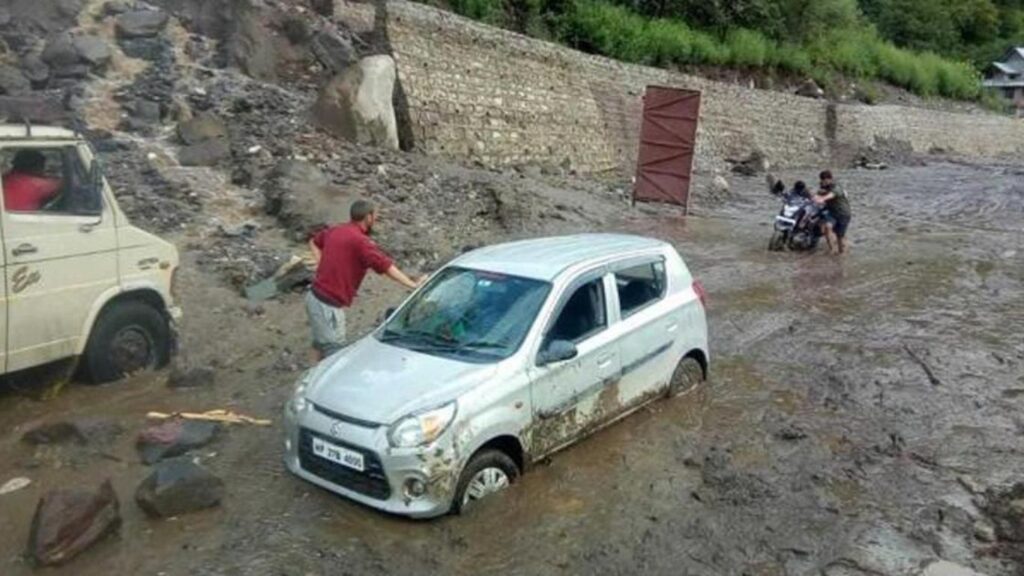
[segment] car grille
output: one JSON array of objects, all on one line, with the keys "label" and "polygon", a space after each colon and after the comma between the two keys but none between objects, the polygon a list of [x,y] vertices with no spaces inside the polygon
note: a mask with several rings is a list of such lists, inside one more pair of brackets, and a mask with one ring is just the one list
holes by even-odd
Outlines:
[{"label": "car grille", "polygon": [[[385,500],[390,497],[391,490],[381,462],[376,453],[338,440],[334,438],[303,428],[300,431],[298,450],[299,460],[302,469],[330,482],[374,499]],[[365,468],[363,472],[326,460],[314,454],[312,450],[312,438],[315,436],[336,445],[359,452],[363,455]]]}]

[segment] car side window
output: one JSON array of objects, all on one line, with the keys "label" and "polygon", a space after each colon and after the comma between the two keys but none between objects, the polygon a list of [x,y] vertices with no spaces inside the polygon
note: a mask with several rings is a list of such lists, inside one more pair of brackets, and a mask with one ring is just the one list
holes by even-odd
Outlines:
[{"label": "car side window", "polygon": [[605,297],[603,279],[599,278],[576,289],[566,302],[552,326],[545,340],[549,343],[556,340],[562,340],[578,343],[596,334],[607,327]]},{"label": "car side window", "polygon": [[75,216],[100,214],[102,210],[102,194],[82,162],[77,147],[72,145],[57,147],[28,147],[8,148],[0,151],[0,184],[3,188],[4,210],[10,213],[46,214]]},{"label": "car side window", "polygon": [[625,318],[663,297],[666,290],[666,276],[664,262],[660,260],[626,268],[615,272],[615,279],[619,300],[621,317]]}]

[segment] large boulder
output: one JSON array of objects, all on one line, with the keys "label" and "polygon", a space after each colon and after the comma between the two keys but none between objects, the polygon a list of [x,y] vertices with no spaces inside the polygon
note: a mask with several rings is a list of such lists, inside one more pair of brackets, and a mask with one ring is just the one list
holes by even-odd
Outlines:
[{"label": "large boulder", "polygon": [[115,29],[118,37],[123,39],[142,38],[147,38],[155,36],[162,32],[170,19],[166,13],[158,10],[136,10],[120,14],[116,19]]},{"label": "large boulder", "polygon": [[313,110],[314,119],[322,127],[332,133],[362,145],[375,145],[397,150],[399,146],[393,98],[396,75],[394,60],[388,55],[379,55],[365,58],[330,81],[321,91]]},{"label": "large boulder", "polygon": [[178,159],[180,164],[184,166],[214,166],[230,156],[230,148],[227,128],[224,122],[217,116],[211,113],[203,113],[179,124],[178,129],[179,138],[185,145],[179,152]]},{"label": "large boulder", "polygon": [[224,484],[222,480],[204,468],[187,459],[173,459],[158,464],[153,471],[139,486],[135,495],[136,502],[146,513],[152,516],[166,518],[217,506],[221,502],[224,491]]},{"label": "large boulder", "polygon": [[94,492],[71,490],[55,490],[47,493],[40,500],[33,518],[27,552],[39,565],[57,565],[65,563],[106,536],[116,531],[121,523],[118,499],[108,479]]},{"label": "large boulder", "polygon": [[213,422],[190,420],[175,418],[149,427],[141,432],[137,439],[137,448],[144,464],[153,464],[164,459],[182,455],[189,451],[206,445],[215,440],[220,431],[220,424]]}]

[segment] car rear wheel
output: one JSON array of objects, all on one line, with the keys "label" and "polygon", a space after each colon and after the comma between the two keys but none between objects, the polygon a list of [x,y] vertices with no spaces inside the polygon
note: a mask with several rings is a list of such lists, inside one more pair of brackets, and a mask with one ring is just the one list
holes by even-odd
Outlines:
[{"label": "car rear wheel", "polygon": [[678,364],[672,376],[668,392],[668,397],[673,397],[687,393],[697,388],[705,379],[703,369],[699,361],[691,355],[682,359]]},{"label": "car rear wheel", "polygon": [[488,449],[475,454],[471,459],[463,471],[458,482],[452,508],[453,512],[460,514],[466,511],[479,501],[504,490],[517,480],[520,474],[519,468],[507,454],[498,450]]},{"label": "car rear wheel", "polygon": [[169,360],[171,347],[171,331],[167,320],[163,314],[148,304],[138,301],[125,301],[113,305],[102,313],[94,327],[82,361],[84,374],[91,383],[101,383],[113,381],[138,372],[155,369],[166,365]]}]

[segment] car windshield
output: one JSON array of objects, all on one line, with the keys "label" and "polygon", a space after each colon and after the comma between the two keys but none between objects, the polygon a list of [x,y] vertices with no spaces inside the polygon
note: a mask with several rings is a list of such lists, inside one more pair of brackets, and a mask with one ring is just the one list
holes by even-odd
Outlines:
[{"label": "car windshield", "polygon": [[549,291],[550,285],[545,282],[484,271],[449,266],[439,273],[386,323],[376,336],[380,341],[429,354],[480,362],[495,361],[509,357],[519,348]]}]

